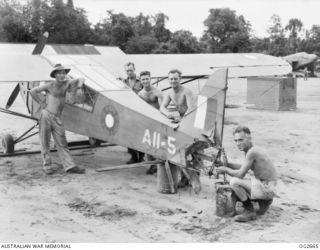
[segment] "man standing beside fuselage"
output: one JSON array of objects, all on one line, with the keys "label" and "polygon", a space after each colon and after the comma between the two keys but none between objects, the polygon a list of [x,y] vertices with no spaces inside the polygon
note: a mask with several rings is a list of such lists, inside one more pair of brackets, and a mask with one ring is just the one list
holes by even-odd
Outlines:
[{"label": "man standing beside fuselage", "polygon": [[[123,80],[124,83],[137,94],[141,91],[143,87],[140,81],[137,77],[135,73],[135,67],[134,63],[130,62],[126,64],[125,65],[125,69],[127,76],[127,78]],[[128,148],[128,152],[131,156],[131,158],[127,163],[127,164],[131,164],[135,163],[142,162],[144,157],[144,153],[140,152],[130,148]]]},{"label": "man standing beside fuselage", "polygon": [[[140,80],[143,86],[143,89],[139,92],[139,96],[148,103],[155,108],[159,110],[162,102],[163,101],[163,97],[162,92],[153,86],[151,84],[151,75],[149,71],[144,71],[140,73]],[[156,165],[151,165],[149,169],[148,169],[146,173],[148,174],[152,174],[156,172],[157,168],[156,169]],[[151,155],[147,155],[147,160],[149,161],[156,160]]]},{"label": "man standing beside fuselage", "polygon": [[[84,82],[84,78],[72,79],[68,78],[67,75],[70,69],[64,67],[60,64],[56,64],[50,75],[54,80],[42,86],[35,87],[29,91],[34,100],[38,102],[43,109],[42,109],[39,121],[39,131],[43,163],[43,169],[46,174],[52,174],[56,171],[52,167],[50,153],[50,139],[52,134],[60,159],[64,168],[67,173],[76,173],[81,174],[85,172],[85,169],[76,165],[69,151],[64,128],[61,117],[65,102],[67,90],[81,89]],[[42,92],[46,92],[46,100],[44,101],[40,96]]]}]

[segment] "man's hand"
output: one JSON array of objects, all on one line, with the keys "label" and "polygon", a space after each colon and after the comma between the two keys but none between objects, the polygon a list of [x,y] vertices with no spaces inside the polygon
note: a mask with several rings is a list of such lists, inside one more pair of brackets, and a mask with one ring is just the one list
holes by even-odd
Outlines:
[{"label": "man's hand", "polygon": [[220,160],[216,160],[214,163],[216,167],[219,167],[224,166],[223,162]]},{"label": "man's hand", "polygon": [[219,174],[227,173],[227,167],[222,166],[217,168],[216,167],[216,172]]},{"label": "man's hand", "polygon": [[172,123],[179,123],[181,121],[181,117],[176,117],[178,116],[174,117],[172,120]]},{"label": "man's hand", "polygon": [[181,117],[171,113],[170,112],[167,116],[168,119],[172,120],[173,123],[179,123],[181,121]]}]

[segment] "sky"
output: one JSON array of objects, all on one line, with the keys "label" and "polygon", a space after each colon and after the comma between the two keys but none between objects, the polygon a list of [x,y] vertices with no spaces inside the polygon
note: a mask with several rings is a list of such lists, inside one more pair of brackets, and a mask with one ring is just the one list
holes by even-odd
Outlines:
[{"label": "sky", "polygon": [[299,18],[306,29],[310,29],[313,24],[320,24],[320,20],[319,16],[320,10],[320,0],[169,0],[104,0],[73,0],[75,7],[86,9],[89,21],[94,24],[98,22],[106,16],[106,10],[114,10],[115,13],[123,13],[128,16],[136,16],[141,12],[145,15],[154,15],[157,13],[162,12],[168,16],[167,28],[173,32],[182,29],[191,31],[198,38],[202,35],[205,28],[202,22],[209,16],[209,9],[214,8],[229,8],[235,11],[237,15],[243,15],[251,24],[254,35],[261,38],[267,36],[266,31],[272,15],[276,14],[280,16],[282,21],[282,25],[285,26],[291,18]]}]

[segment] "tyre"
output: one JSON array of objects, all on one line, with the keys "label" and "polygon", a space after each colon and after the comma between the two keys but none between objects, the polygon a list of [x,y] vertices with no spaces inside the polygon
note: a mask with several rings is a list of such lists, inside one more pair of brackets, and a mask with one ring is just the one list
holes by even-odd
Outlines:
[{"label": "tyre", "polygon": [[14,141],[13,137],[9,134],[4,134],[1,139],[1,143],[2,143],[3,150],[5,154],[9,154],[14,153]]}]

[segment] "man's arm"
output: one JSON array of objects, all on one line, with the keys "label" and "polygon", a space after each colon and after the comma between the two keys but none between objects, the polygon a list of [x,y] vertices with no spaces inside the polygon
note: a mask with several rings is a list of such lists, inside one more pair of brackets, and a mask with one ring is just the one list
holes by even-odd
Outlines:
[{"label": "man's arm", "polygon": [[169,117],[170,113],[167,109],[168,105],[170,104],[171,98],[169,94],[170,93],[167,93],[164,98],[163,102],[161,104],[160,108],[160,112],[168,117]]},{"label": "man's arm", "polygon": [[70,79],[69,77],[68,82],[68,89],[78,89],[82,88],[83,83],[84,85],[85,80],[84,78]]},{"label": "man's arm", "polygon": [[41,86],[35,87],[30,90],[30,94],[35,101],[40,104],[41,108],[45,108],[46,104],[44,99],[43,101],[43,97],[42,99],[39,94],[44,91],[48,91],[51,85],[51,83],[46,83],[46,84]]},{"label": "man's arm", "polygon": [[185,94],[187,106],[188,108],[186,112],[185,111],[185,115],[186,115],[193,110],[194,101],[193,92],[192,94],[191,90],[187,89],[185,89]]},{"label": "man's arm", "polygon": [[[230,169],[228,163],[228,167],[221,167],[217,168],[217,173],[226,173],[231,176],[237,177],[241,179],[243,178],[250,169],[252,166],[255,159],[255,155],[254,152],[250,151],[247,154],[244,162],[239,169]],[[232,164],[232,166],[237,167],[238,164]]]},{"label": "man's arm", "polygon": [[242,165],[241,164],[228,162],[228,163],[227,167],[231,169],[240,169]]},{"label": "man's arm", "polygon": [[145,100],[146,99],[144,95],[144,91],[142,88],[142,90],[138,92],[138,96],[142,99]]},{"label": "man's arm", "polygon": [[163,100],[163,95],[161,91],[159,89],[157,92],[157,97],[159,106],[161,107]]}]

